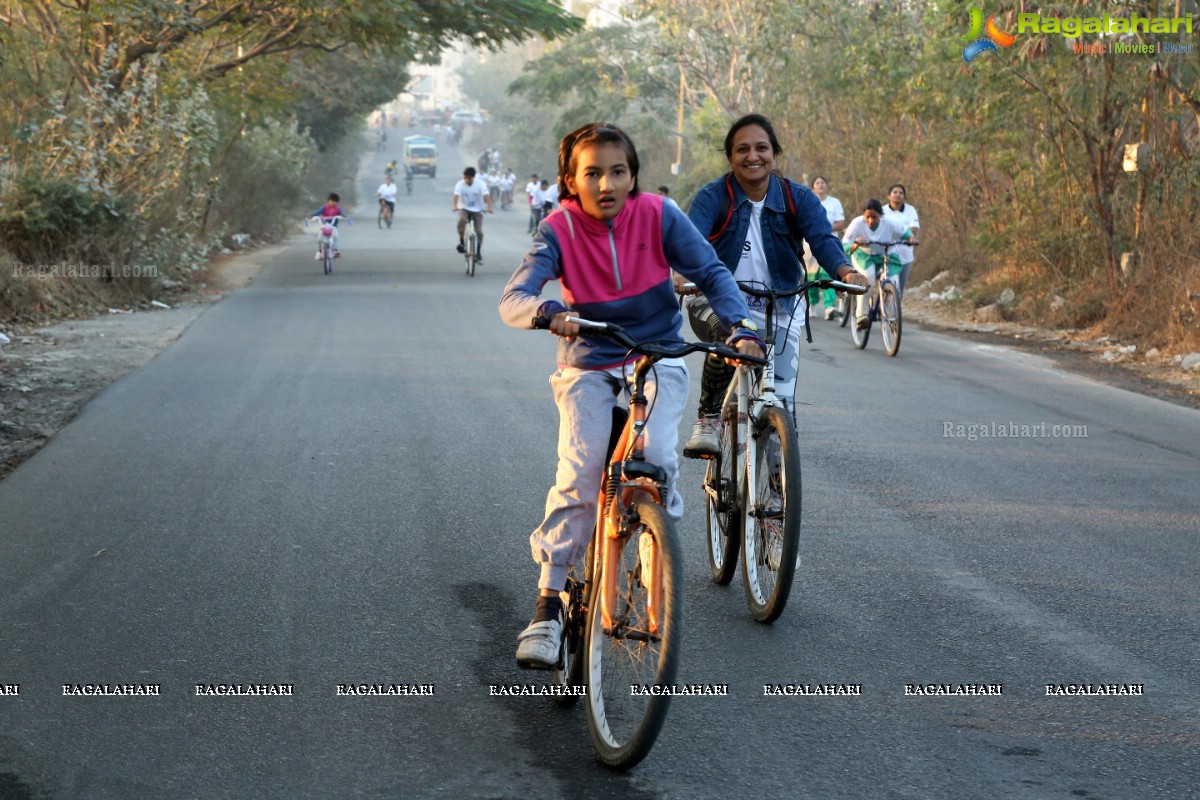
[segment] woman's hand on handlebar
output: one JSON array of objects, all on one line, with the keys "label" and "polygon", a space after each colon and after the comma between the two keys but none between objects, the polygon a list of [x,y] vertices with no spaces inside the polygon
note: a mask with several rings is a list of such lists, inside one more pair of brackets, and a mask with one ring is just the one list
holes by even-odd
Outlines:
[{"label": "woman's hand on handlebar", "polygon": [[842,277],[838,279],[844,283],[856,285],[869,289],[870,287],[870,282],[865,275],[856,269],[852,269]]},{"label": "woman's hand on handlebar", "polygon": [[[765,353],[759,340],[751,338],[741,338],[733,346],[739,353],[759,359],[765,358]],[[737,366],[739,360],[726,358],[725,362],[731,366]]]}]

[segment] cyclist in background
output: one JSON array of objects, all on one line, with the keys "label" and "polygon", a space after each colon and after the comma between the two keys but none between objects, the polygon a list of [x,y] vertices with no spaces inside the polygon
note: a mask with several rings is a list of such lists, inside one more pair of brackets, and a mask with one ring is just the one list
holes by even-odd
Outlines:
[{"label": "cyclist in background", "polygon": [[[630,379],[634,359],[610,339],[581,332],[571,315],[620,325],[639,341],[680,341],[681,316],[670,281],[673,268],[704,289],[717,313],[734,331],[729,340],[741,353],[760,357],[763,345],[755,332],[741,325],[749,311],[728,270],[676,205],[637,188],[639,162],[633,142],[624,131],[607,124],[589,124],[564,137],[558,155],[561,208],[540,222],[532,247],[507,284],[500,302],[501,317],[511,327],[529,329],[537,315],[549,319],[551,331],[558,335],[558,369],[550,378],[560,416],[556,483],[547,496],[545,518],[530,537],[533,559],[541,569],[534,618],[518,637],[517,662],[524,668],[552,669],[558,660],[563,626],[562,592],[570,568],[584,558],[596,519],[596,508],[618,392]],[[681,519],[684,503],[676,488],[678,425],[687,399],[688,381],[684,359],[665,359],[658,364],[644,385],[652,410],[646,424],[645,457],[667,472],[666,511],[673,520]],[[559,280],[565,305],[541,296],[545,284]]]},{"label": "cyclist in background", "polygon": [[390,174],[385,176],[384,183],[380,185],[377,191],[377,195],[381,204],[386,206],[386,217],[390,224],[393,217],[398,189]]},{"label": "cyclist in background", "polygon": [[[334,229],[332,240],[335,258],[340,257],[339,236],[339,223],[338,216],[343,217],[349,224],[351,221],[348,214],[340,205],[340,196],[334,192],[330,192],[325,204],[317,210],[310,213],[309,217],[319,217],[323,220],[329,220]],[[314,259],[321,260],[321,254],[319,246]]]},{"label": "cyclist in background", "polygon": [[[880,201],[872,198],[864,205],[863,213],[848,225],[843,237],[843,246],[857,271],[866,277],[868,287],[874,284],[877,269],[882,271],[879,277],[899,274],[903,267],[895,250],[888,253],[886,267],[881,247],[874,253],[874,244],[901,241],[914,244],[918,243],[911,230],[899,224],[895,219],[885,216]],[[860,330],[869,326],[867,299],[866,294],[856,297],[856,325]]]},{"label": "cyclist in background", "polygon": [[456,184],[452,198],[452,210],[458,213],[457,229],[459,241],[456,249],[460,253],[466,253],[464,237],[466,225],[469,219],[474,225],[477,236],[476,249],[476,263],[482,263],[483,228],[482,224],[484,208],[489,213],[493,213],[492,201],[484,182],[475,180],[477,173],[475,167],[467,167],[463,173],[463,178]]}]

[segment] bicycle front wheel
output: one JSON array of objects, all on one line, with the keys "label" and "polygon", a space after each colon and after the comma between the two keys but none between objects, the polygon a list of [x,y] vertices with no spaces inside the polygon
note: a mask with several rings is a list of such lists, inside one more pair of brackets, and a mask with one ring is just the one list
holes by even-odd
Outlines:
[{"label": "bicycle front wheel", "polygon": [[[588,612],[585,668],[588,728],[597,754],[604,764],[622,770],[634,767],[649,753],[664,723],[677,670],[682,629],[682,606],[681,567],[675,529],[661,505],[641,502],[636,509],[640,518],[627,539],[612,542],[620,550],[613,576],[600,575],[600,582],[615,581],[616,598],[612,612],[613,630],[605,632],[598,587]],[[656,584],[662,601],[652,617],[648,604]]]},{"label": "bicycle front wheel", "polygon": [[837,311],[840,315],[839,327],[845,327],[850,319],[853,317],[856,297],[846,292],[839,292],[837,296]]},{"label": "bicycle front wheel", "polygon": [[747,602],[754,620],[770,624],[781,615],[788,599],[797,563],[801,520],[801,483],[800,464],[793,424],[788,412],[778,406],[766,408],[759,422],[756,436],[753,479],[743,491],[745,505],[742,542],[742,571]]},{"label": "bicycle front wheel", "polygon": [[475,236],[471,235],[468,242],[466,257],[466,275],[473,277],[475,273],[476,256],[477,248],[477,240]]},{"label": "bicycle front wheel", "polygon": [[900,296],[895,285],[889,281],[882,286],[880,305],[881,333],[885,350],[888,356],[894,357],[898,351],[900,343],[902,325]]},{"label": "bicycle front wheel", "polygon": [[740,512],[738,500],[737,474],[741,463],[737,456],[737,409],[729,406],[722,414],[719,433],[720,447],[717,457],[707,461],[704,489],[707,501],[707,538],[710,567],[713,581],[719,585],[729,585],[735,571],[740,539]]},{"label": "bicycle front wheel", "polygon": [[331,274],[333,270],[334,251],[331,243],[326,242],[323,246],[323,264],[325,274]]},{"label": "bicycle front wheel", "polygon": [[[864,349],[869,338],[870,330],[870,312],[875,300],[877,290],[873,287],[866,296],[866,302],[865,307],[867,310],[866,325],[863,329],[858,328],[858,318],[853,319],[850,324],[852,339],[855,345],[859,349]],[[856,302],[857,298],[850,298],[850,316],[854,317],[856,313]]]}]

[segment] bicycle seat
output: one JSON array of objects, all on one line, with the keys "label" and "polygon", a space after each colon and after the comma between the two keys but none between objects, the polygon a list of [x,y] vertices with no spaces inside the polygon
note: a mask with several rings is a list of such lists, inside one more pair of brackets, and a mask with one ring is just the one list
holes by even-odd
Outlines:
[{"label": "bicycle seat", "polygon": [[631,460],[624,462],[622,470],[623,477],[628,479],[635,478],[646,478],[658,483],[665,483],[667,480],[667,474],[665,469],[651,463],[642,461]]}]

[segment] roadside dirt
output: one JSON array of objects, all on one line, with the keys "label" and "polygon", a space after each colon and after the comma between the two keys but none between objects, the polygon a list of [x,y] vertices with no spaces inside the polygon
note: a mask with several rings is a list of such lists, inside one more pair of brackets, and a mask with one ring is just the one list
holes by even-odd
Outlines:
[{"label": "roadside dirt", "polygon": [[90,319],[62,321],[51,325],[0,327],[0,331],[12,341],[0,345],[0,480],[38,451],[55,433],[69,423],[90,399],[121,376],[151,360],[177,338],[208,306],[252,283],[260,268],[287,246],[283,244],[218,257],[210,263],[206,275],[188,289],[166,292],[156,301],[170,308],[145,303],[138,307],[111,309],[107,315]]},{"label": "roadside dirt", "polygon": [[[206,278],[191,289],[177,291],[158,300],[171,308],[152,306],[113,310],[106,316],[39,326],[0,328],[12,341],[0,345],[0,480],[36,452],[59,430],[70,422],[88,401],[109,384],[155,357],[179,336],[210,305],[253,282],[261,267],[289,246],[285,243],[219,257],[210,264]],[[960,304],[928,300],[934,284],[927,283],[907,291],[904,304],[905,320],[959,335],[1039,352],[1056,360],[1063,367],[1120,387],[1184,406],[1200,409],[1200,371],[1183,370],[1175,358],[1139,353],[1105,337],[1091,336],[1085,331],[1056,331],[1003,321],[980,321]],[[817,313],[813,323],[822,324]]]}]

